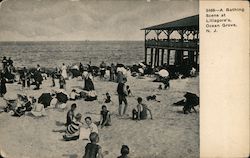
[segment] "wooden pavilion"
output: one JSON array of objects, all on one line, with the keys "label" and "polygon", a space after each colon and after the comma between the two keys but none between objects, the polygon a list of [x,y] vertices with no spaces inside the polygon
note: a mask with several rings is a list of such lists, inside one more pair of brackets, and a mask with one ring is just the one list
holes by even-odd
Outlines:
[{"label": "wooden pavilion", "polygon": [[[168,67],[171,66],[177,67],[190,66],[198,68],[199,44],[199,15],[195,15],[188,17],[170,22],[157,25],[141,29],[141,30],[145,30],[145,63],[154,67],[162,66],[163,65]],[[150,32],[154,32],[153,33],[155,37],[151,38],[147,37]],[[174,37],[173,33],[174,34],[180,37],[178,38]],[[170,63],[171,55],[173,58]]]}]

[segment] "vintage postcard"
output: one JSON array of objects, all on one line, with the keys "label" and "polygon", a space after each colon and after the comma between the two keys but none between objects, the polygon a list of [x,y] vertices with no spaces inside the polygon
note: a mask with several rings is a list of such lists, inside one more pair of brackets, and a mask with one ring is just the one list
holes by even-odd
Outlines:
[{"label": "vintage postcard", "polygon": [[[70,158],[128,158],[187,158],[210,157],[245,157],[249,155],[249,121],[249,109],[248,105],[249,85],[249,27],[249,23],[244,23],[249,16],[249,6],[246,1],[241,3],[191,0],[96,0],[92,1],[88,0],[1,0],[0,5],[0,56],[1,60],[0,91],[0,157],[17,158],[57,158],[61,157]],[[234,54],[235,62],[231,62]],[[243,74],[246,78],[239,78]]]}]

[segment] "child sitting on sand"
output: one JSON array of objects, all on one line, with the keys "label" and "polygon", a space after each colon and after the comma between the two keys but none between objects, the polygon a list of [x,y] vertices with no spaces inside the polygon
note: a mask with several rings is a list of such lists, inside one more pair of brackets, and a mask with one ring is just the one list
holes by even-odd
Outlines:
[{"label": "child sitting on sand", "polygon": [[106,98],[104,98],[104,103],[108,103],[112,102],[111,99],[111,97],[109,93],[107,91],[106,96]]},{"label": "child sitting on sand", "polygon": [[87,127],[90,131],[90,133],[94,132],[98,133],[98,129],[96,125],[96,124],[93,123],[91,117],[87,117],[86,116],[85,121],[87,125]]},{"label": "child sitting on sand", "polygon": [[160,90],[162,90],[162,85],[160,84],[158,88]]},{"label": "child sitting on sand", "polygon": [[120,150],[121,154],[119,157],[116,158],[128,158],[129,151],[129,147],[126,145],[122,145],[121,152]]},{"label": "child sitting on sand", "polygon": [[162,80],[163,85],[164,83],[164,89],[169,89],[170,87],[169,81],[169,77],[164,77]]},{"label": "child sitting on sand", "polygon": [[101,126],[102,129],[104,126],[111,126],[111,119],[109,111],[108,111],[106,106],[104,105],[103,104],[102,109],[100,113],[101,114],[100,118],[100,122],[97,124]]},{"label": "child sitting on sand", "polygon": [[128,96],[132,95],[132,93],[130,89],[129,85],[127,85],[126,88],[128,95]]},{"label": "child sitting on sand", "polygon": [[92,143],[88,143],[85,147],[85,153],[83,157],[84,158],[103,158],[102,150],[100,145],[96,144],[99,142],[99,137],[97,133],[96,132],[92,132],[89,137],[89,138],[91,142]]},{"label": "child sitting on sand", "polygon": [[70,100],[76,101],[75,100],[80,98],[80,94],[75,91],[77,90],[73,89],[72,90],[70,94]]},{"label": "child sitting on sand", "polygon": [[132,110],[132,119],[135,120],[142,120],[147,119],[147,111],[149,111],[151,118],[152,119],[153,119],[151,111],[146,105],[142,103],[142,98],[140,97],[138,97],[137,100],[138,101],[137,110],[135,109]]},{"label": "child sitting on sand", "polygon": [[66,125],[65,123],[66,126],[70,125],[73,121],[74,117],[75,117],[74,112],[76,108],[77,107],[75,103],[74,102],[71,106],[71,109],[67,112]]}]

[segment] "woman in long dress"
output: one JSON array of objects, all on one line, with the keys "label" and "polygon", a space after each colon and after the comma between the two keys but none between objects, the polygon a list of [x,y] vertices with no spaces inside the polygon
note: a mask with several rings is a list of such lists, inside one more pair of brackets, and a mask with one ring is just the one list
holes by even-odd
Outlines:
[{"label": "woman in long dress", "polygon": [[84,90],[89,91],[95,90],[94,89],[94,85],[92,80],[93,78],[91,74],[92,73],[88,73],[88,75],[87,73],[85,77],[84,75],[84,82],[85,80],[84,85]]},{"label": "woman in long dress", "polygon": [[63,62],[61,69],[61,75],[65,78],[63,79],[67,79],[68,78],[67,73],[67,68],[65,64]]}]

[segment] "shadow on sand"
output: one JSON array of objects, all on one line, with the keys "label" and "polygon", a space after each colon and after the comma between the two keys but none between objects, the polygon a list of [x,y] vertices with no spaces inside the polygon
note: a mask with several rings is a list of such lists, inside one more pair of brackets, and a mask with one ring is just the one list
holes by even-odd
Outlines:
[{"label": "shadow on sand", "polygon": [[64,157],[73,158],[79,158],[77,154],[63,154],[62,156]]}]

